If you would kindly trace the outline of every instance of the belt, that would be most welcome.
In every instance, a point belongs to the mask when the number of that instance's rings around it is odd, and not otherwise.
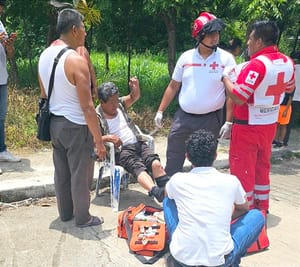
[[[245,120],[233,119],[233,123],[243,125],[248,125],[248,120]]]
[[[56,115],[52,113],[51,112],[51,116],[59,118],[63,118],[65,116],[61,115]]]
[[[221,111],[221,109],[216,110],[208,113],[203,114],[199,114],[189,113],[186,112],[182,109],[181,109],[183,113],[187,114],[188,115],[197,117],[206,116],[210,114],[215,113]]]

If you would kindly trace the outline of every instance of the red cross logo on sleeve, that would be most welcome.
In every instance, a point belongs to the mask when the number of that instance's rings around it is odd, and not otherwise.
[[[257,77],[255,73],[253,72],[249,75],[251,80],[254,79],[258,78]]]
[[[284,72],[280,72],[277,77],[277,79],[276,84],[272,85],[271,85],[267,88],[266,95],[267,96],[274,96],[273,106],[274,105],[279,104],[280,97],[281,95],[285,90],[287,86],[287,83],[284,82]]]
[[[216,61],[213,62],[213,63],[209,65],[214,71],[215,69],[220,65],[216,63]]]

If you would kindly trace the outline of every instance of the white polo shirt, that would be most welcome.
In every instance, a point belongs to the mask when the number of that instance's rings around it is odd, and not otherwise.
[[[173,80],[183,83],[179,94],[179,102],[180,106],[185,112],[195,114],[204,114],[215,111],[222,108],[225,102],[225,89],[223,83],[221,80],[222,74],[225,66],[236,65],[234,57],[228,52],[219,48],[208,57],[205,59],[200,55],[198,49],[194,48],[183,53],[179,58],[176,64],[172,77]]]

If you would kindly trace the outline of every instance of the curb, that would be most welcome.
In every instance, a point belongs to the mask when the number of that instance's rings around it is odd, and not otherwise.
[[[47,176],[45,175],[40,178],[38,174],[34,177],[30,177],[30,179],[24,180],[19,179],[3,181],[1,182],[0,193],[0,202],[8,203],[20,201],[30,198],[37,198],[50,197],[55,196],[55,190],[53,181],[52,174]],[[285,159],[295,157],[299,158],[300,150],[291,150],[288,148],[284,148],[272,151],[271,164],[277,163]],[[218,153],[218,159],[214,163],[214,167],[220,170],[229,170],[228,153]],[[109,174],[107,171],[104,175],[102,180],[100,184],[100,189],[102,189],[109,186]],[[94,190],[96,185],[98,172],[95,166],[94,178],[91,190]],[[191,168],[190,162],[185,162],[183,170],[188,172]],[[130,179],[128,183],[137,183],[136,179]]]

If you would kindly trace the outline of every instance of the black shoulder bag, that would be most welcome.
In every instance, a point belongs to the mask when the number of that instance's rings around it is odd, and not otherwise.
[[[37,138],[41,141],[49,141],[51,140],[50,135],[50,124],[51,114],[49,110],[49,104],[52,91],[53,87],[55,71],[57,65],[60,58],[64,53],[66,51],[71,48],[68,47],[64,47],[55,58],[50,78],[50,80],[48,88],[48,98],[46,99],[41,99],[40,103],[39,104],[39,111],[37,115],[36,116],[36,121],[38,126],[37,133]]]

